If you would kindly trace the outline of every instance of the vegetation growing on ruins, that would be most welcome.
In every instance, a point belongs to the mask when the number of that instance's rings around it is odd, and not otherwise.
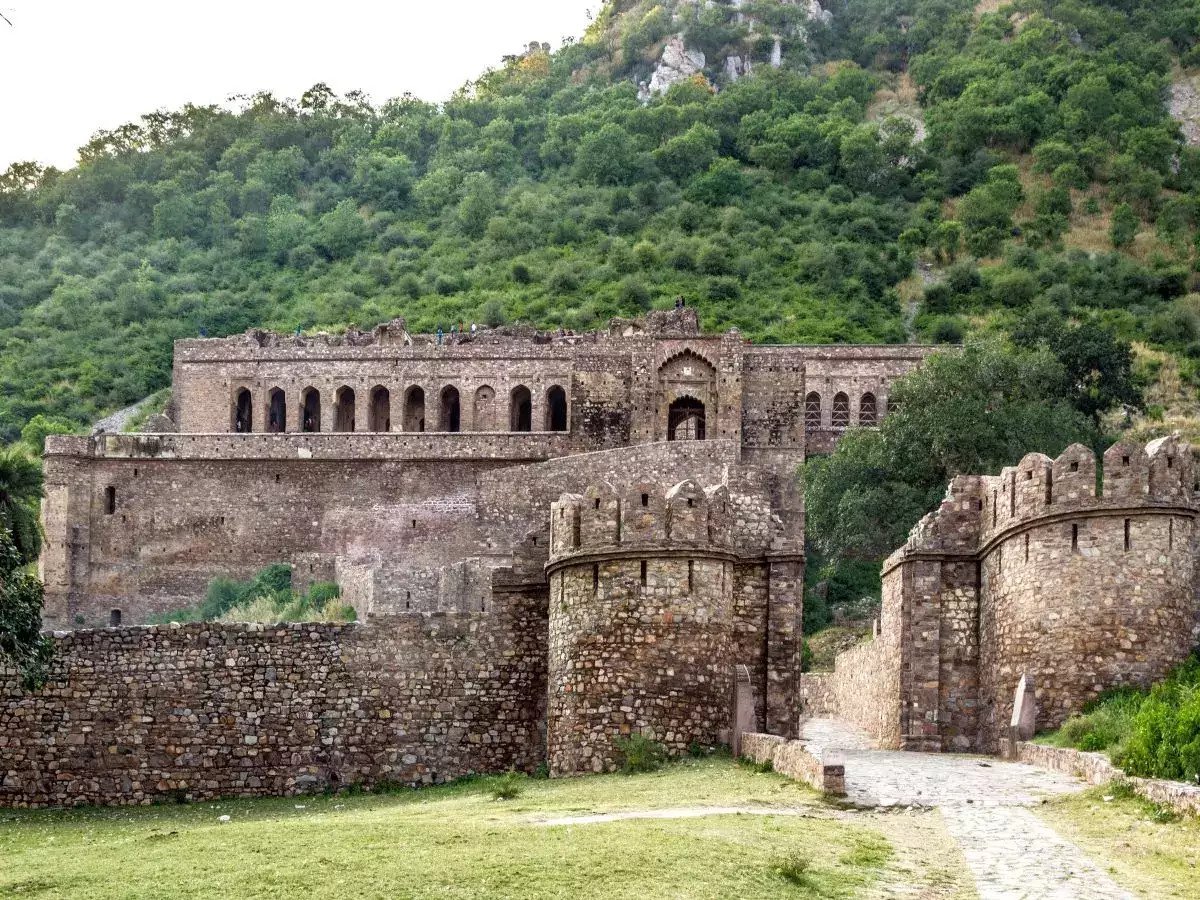
[[[801,7],[772,0],[733,6],[621,1],[608,5],[584,37],[553,53],[536,43],[439,106],[404,97],[374,107],[359,93],[338,96],[320,83],[295,102],[257,94],[235,111],[191,106],[99,133],[81,149],[81,165],[65,173],[17,163],[0,178],[0,439],[13,440],[36,414],[78,425],[167,385],[172,338],[266,325],[286,330],[367,326],[402,313],[420,330],[461,321],[524,321],[580,329],[687,296],[711,329],[732,326],[761,341],[900,341],[910,337],[955,341],[977,329],[1010,331],[1029,309],[1087,323],[1178,353],[1184,384],[1193,385],[1200,348],[1194,269],[1200,152],[1183,146],[1163,101],[1173,65],[1196,65],[1197,11],[1188,0],[1141,4],[1102,0],[1026,0],[978,14],[974,0],[860,0],[828,3],[831,19],[804,23]],[[673,34],[707,55],[704,71],[643,104],[636,96]],[[732,56],[756,61],[755,74],[730,84],[723,63]],[[889,118],[884,96],[911,97],[908,110]],[[766,64],[778,36],[782,67]],[[922,103],[927,140],[916,141]]]
[[[1199,649],[1191,659],[1172,672],[1169,677],[1148,690],[1122,689],[1109,693],[1066,722],[1060,730],[1044,739],[1054,744],[1089,751],[1104,751],[1130,775],[1164,778],[1200,783],[1200,653]]]
[[[151,893],[164,884],[183,897],[273,896],[540,897],[641,897],[661,893],[663,885],[687,885],[688,897],[776,898],[796,890],[776,869],[781,855],[810,855],[802,896],[835,898],[887,891],[892,883],[923,888],[957,877],[957,854],[945,853],[930,866],[912,862],[902,871],[888,869],[894,852],[878,821],[850,822],[828,808],[810,791],[780,776],[743,770],[725,757],[675,763],[653,774],[546,780],[499,776],[428,789],[142,808],[40,812],[8,811],[0,819],[0,894],[40,893],[94,899]],[[598,813],[679,807],[685,798],[688,806],[747,806],[805,811],[805,816],[725,815],[683,819],[633,820],[571,826],[539,826],[538,820]],[[520,796],[502,803],[492,799],[499,783],[511,780],[521,784]]]
[[[294,591],[292,583],[292,568],[285,564],[275,564],[262,570],[251,579],[241,582],[221,576],[210,581],[204,600],[198,606],[149,617],[148,624],[203,621],[280,623],[285,622],[348,622],[356,619],[355,609],[340,602],[341,592],[338,584],[322,582],[314,583],[304,592]]]

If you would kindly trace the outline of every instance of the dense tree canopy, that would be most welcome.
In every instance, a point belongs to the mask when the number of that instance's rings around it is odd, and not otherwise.
[[[978,17],[973,0],[859,0],[829,3],[831,22],[803,22],[803,5],[760,0],[742,7],[625,0],[606,6],[585,38],[554,53],[535,43],[439,106],[405,96],[375,107],[361,94],[338,95],[320,83],[294,103],[261,93],[234,109],[189,106],[98,133],[81,150],[81,165],[65,173],[22,162],[0,175],[0,440],[12,440],[38,414],[79,424],[167,385],[173,338],[267,326],[288,330],[370,325],[399,314],[420,330],[457,320],[525,321],[582,329],[687,295],[709,328],[737,327],[755,340],[815,342],[953,340],[998,312],[1049,303],[1073,320],[1092,320],[1126,339],[1152,339],[1182,353],[1200,345],[1200,337],[1173,305],[1190,287],[1200,159],[1182,144],[1161,100],[1173,59],[1194,61],[1197,14],[1188,0],[1143,5],[1100,0],[1021,0],[1012,7]],[[635,93],[675,33],[708,55],[706,72],[643,104]],[[877,91],[909,71],[927,111],[928,140],[918,143],[912,119],[879,114]],[[900,287],[921,255],[965,271],[933,286],[908,329]],[[1086,206],[1112,227],[1110,252],[1071,253],[1061,243]],[[784,63],[731,83],[722,72],[726,55],[767,59],[778,36]],[[1151,227],[1163,252],[1142,262],[1125,255]]]

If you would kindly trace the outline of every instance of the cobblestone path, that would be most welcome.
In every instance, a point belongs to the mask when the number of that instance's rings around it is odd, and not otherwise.
[[[850,726],[830,720],[809,720],[803,724],[801,738],[819,750],[826,761],[845,758],[848,800],[860,806],[938,807],[949,831],[962,850],[982,900],[1103,900],[1132,898],[1081,851],[1025,808],[1049,797],[1084,790],[1085,784],[1062,774],[988,758],[946,754],[903,753],[872,750],[868,738]]]

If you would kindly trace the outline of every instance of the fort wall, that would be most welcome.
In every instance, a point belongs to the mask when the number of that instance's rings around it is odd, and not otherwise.
[[[1195,473],[1191,446],[1172,436],[1143,447],[1118,444],[1105,453],[1102,478],[1091,450],[1075,445],[1054,460],[1034,453],[997,476],[956,478],[939,510],[918,523],[905,546],[884,565],[885,610],[877,646],[892,642],[900,651],[881,671],[876,649],[860,648],[838,657],[834,679],[841,713],[857,719],[864,680],[874,683],[898,709],[898,734],[885,722],[871,729],[886,746],[931,750],[997,750],[1009,724],[1015,687],[1024,674],[1036,685],[1039,729],[1054,728],[1105,690],[1124,685],[1144,686],[1162,677],[1200,641],[1200,602],[1197,598]]]
[[[0,806],[118,804],[295,794],[354,785],[439,783],[474,772],[531,771],[544,759],[545,609],[517,604],[494,615],[453,614],[401,616],[383,625],[189,625],[83,631],[57,636],[55,660],[48,685],[29,695],[20,691],[14,672],[0,667]]]

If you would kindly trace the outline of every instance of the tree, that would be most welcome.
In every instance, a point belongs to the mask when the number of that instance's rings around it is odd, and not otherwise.
[[[715,161],[720,140],[720,135],[715,129],[702,123],[696,123],[686,132],[672,138],[655,151],[654,155],[659,167],[663,172],[680,182],[699,172],[704,171]]]
[[[18,556],[18,565],[24,565],[37,560],[41,549],[41,533],[38,518],[38,506],[42,493],[43,482],[41,469],[37,462],[18,449],[0,450],[0,531],[5,533]]]
[[[581,178],[603,185],[616,185],[628,183],[632,179],[636,155],[634,138],[622,127],[614,123],[608,123],[597,131],[587,135],[580,141],[576,156],[576,171]]]
[[[44,683],[52,652],[52,642],[41,634],[41,617],[44,600],[42,585],[37,579],[22,572],[23,557],[8,532],[0,528],[0,655],[11,661],[21,674],[22,684],[28,690],[34,690]]]
[[[804,469],[809,534],[820,552],[830,559],[881,559],[902,544],[913,525],[940,502],[949,481],[959,474],[992,473],[1017,462],[1028,452],[1041,451],[1055,456],[1073,442],[1091,442],[1096,434],[1088,419],[1061,396],[1066,370],[1047,350],[1013,349],[998,343],[971,343],[960,353],[934,355],[922,368],[893,384],[890,404],[898,404],[875,430],[853,430],[842,439],[832,456],[810,460]]]
[[[1125,248],[1131,245],[1140,227],[1140,220],[1129,203],[1121,203],[1113,211],[1110,233],[1110,239],[1114,247],[1120,249]]]

